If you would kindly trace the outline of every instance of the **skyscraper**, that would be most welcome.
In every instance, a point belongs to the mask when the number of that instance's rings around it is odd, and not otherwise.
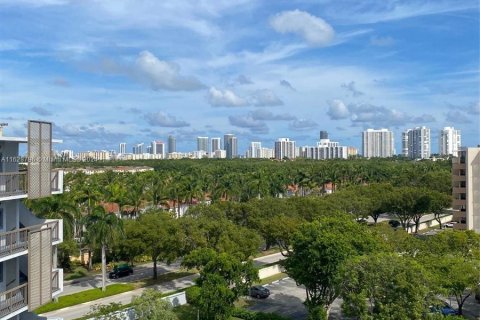
[[[402,155],[404,152],[404,146],[407,145],[407,154],[410,159],[426,159],[430,157],[431,153],[431,148],[430,129],[424,126],[418,127],[412,129],[408,129],[403,132],[402,137]]]
[[[445,127],[440,131],[439,142],[439,155],[449,155],[458,156],[458,152],[461,146],[461,134],[460,130],[456,130],[452,127]]]
[[[212,154],[217,150],[221,150],[221,138],[217,137],[213,138],[211,138],[211,150]]]
[[[152,141],[151,144],[151,153],[154,154],[161,154],[163,158],[164,156],[165,158],[165,145],[163,141]]]
[[[262,149],[261,142],[252,142],[250,143],[249,152],[249,157],[252,158],[261,158],[261,153]]]
[[[281,160],[285,158],[292,159],[296,158],[296,150],[295,141],[292,141],[288,138],[279,138],[275,143],[275,158]]]
[[[119,146],[119,153],[121,154],[125,154],[126,152],[126,143],[122,142],[124,143],[120,143]]]
[[[395,152],[394,147],[394,137],[393,132],[387,129],[368,129],[362,132],[362,152],[363,156],[367,158],[376,157],[389,157],[393,156]]]
[[[168,153],[172,153],[176,152],[176,138],[174,136],[170,135],[168,137]]]
[[[225,134],[224,137],[224,149],[226,152],[226,158],[229,159],[236,158],[238,155],[238,145],[237,138],[232,134]]]
[[[133,154],[143,154],[144,152],[144,143],[141,143],[136,145],[132,147]]]
[[[203,151],[207,153],[209,153],[209,143],[208,143],[209,138],[207,137],[197,137],[197,151]]]

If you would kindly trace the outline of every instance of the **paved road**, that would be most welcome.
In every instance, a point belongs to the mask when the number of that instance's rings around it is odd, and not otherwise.
[[[92,279],[75,281],[72,283],[64,286],[64,292],[59,296],[67,295],[91,289],[96,288],[100,288],[102,284],[101,275],[97,275]],[[153,263],[147,263],[136,267],[134,267],[134,274],[130,276],[119,278],[121,279],[107,279],[107,286],[114,283],[121,283],[137,281],[143,279],[153,277]],[[259,266],[286,259],[279,253],[269,255],[254,259],[254,264]],[[157,264],[157,272],[160,274],[180,270],[180,261],[168,265],[161,263]]]
[[[101,275],[96,275],[93,279],[89,279],[85,280],[75,281],[72,283],[64,286],[64,290],[60,296],[67,295],[91,289],[96,288],[100,288],[102,284],[102,279]],[[129,276],[118,279],[107,279],[107,286],[114,283],[121,283],[137,281],[146,278],[153,277],[153,263],[146,263],[148,264],[143,264],[134,268],[134,274]],[[180,269],[180,263],[176,262],[168,266],[168,265],[161,263],[157,265],[157,272],[160,274],[178,270]],[[108,271],[107,274],[108,277]]]
[[[45,317],[57,317],[62,318],[65,320],[70,320],[77,319],[86,315],[90,312],[92,306],[101,304],[103,305],[107,305],[113,302],[118,303],[127,304],[131,302],[133,296],[141,295],[145,288],[127,292],[102,299],[97,300],[58,310],[39,315]],[[197,275],[192,275],[186,277],[171,281],[162,284],[149,287],[158,290],[163,293],[166,293],[192,286]]]
[[[249,298],[251,304],[249,309],[257,311],[270,312],[281,314],[296,320],[306,319],[307,311],[303,303],[306,298],[306,294],[304,288],[301,286],[296,286],[295,281],[289,278],[284,279],[279,281],[265,286],[269,288],[272,294],[266,299],[259,299]],[[464,305],[464,317],[473,320],[480,320],[480,304],[475,301],[474,297],[469,297]],[[329,320],[338,320],[343,319],[341,315],[341,299],[337,299],[332,305],[330,311]],[[453,298],[447,301],[455,308],[458,308]]]
[[[271,294],[267,299],[261,299],[249,298],[251,304],[248,308],[255,311],[269,312],[283,315],[295,320],[302,320],[307,318],[307,311],[303,303],[306,298],[306,293],[304,287],[296,285],[294,279],[287,278],[264,286],[270,289]],[[330,313],[329,319],[334,320],[341,319],[341,314],[340,309],[342,300],[338,299],[333,304]]]

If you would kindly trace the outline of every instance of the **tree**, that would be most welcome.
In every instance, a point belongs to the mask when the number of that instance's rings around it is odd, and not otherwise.
[[[196,282],[199,289],[194,293],[195,298],[189,301],[199,309],[203,319],[214,320],[228,319],[233,311],[234,303],[239,297],[247,294],[248,290],[254,281],[258,280],[258,271],[253,265],[252,260],[243,261],[240,259],[227,253],[218,253],[211,249],[196,249],[184,258],[182,265],[190,269],[194,268],[200,270],[200,275]]]
[[[423,267],[411,258],[392,254],[381,253],[356,257],[345,264],[343,270],[342,296],[343,300],[342,308],[346,316],[362,319],[387,319],[396,320],[421,319],[424,313],[428,311],[428,307],[433,299],[433,293],[430,287],[430,276]]]
[[[183,242],[178,228],[178,224],[169,213],[161,211],[157,212],[153,211],[141,215],[139,219],[135,221],[132,227],[135,231],[131,234],[134,240],[144,243],[145,253],[149,255],[153,262],[153,278],[157,280],[157,262],[163,260],[169,264],[177,258],[182,250]]]
[[[292,250],[285,262],[286,272],[300,285],[305,286],[307,297],[305,303],[310,313],[317,312],[316,308],[321,307],[325,309],[327,314],[331,304],[341,294],[341,266],[351,257],[370,252],[375,248],[375,239],[366,226],[357,223],[347,216],[338,215],[334,217],[325,217],[311,223],[303,224],[293,236]]]
[[[442,229],[442,223],[441,218],[445,211],[445,209],[451,206],[452,198],[450,195],[436,191],[431,191],[430,194],[430,210],[434,215],[435,220],[439,223],[439,228]]]
[[[178,320],[177,316],[173,310],[171,303],[167,300],[162,299],[162,293],[153,289],[147,289],[142,292],[141,296],[134,296],[132,299],[132,305],[137,319],[148,320]]]
[[[474,294],[480,280],[480,261],[476,260],[466,260],[458,256],[446,256],[437,258],[437,266],[439,274],[439,278],[440,285],[448,295],[454,296],[458,306],[459,315],[463,315],[463,306],[467,298]]]
[[[85,217],[85,226],[88,232],[88,241],[94,245],[92,246],[101,246],[102,272],[102,291],[106,291],[106,250],[107,246],[112,245],[116,237],[123,234],[123,222],[113,214],[106,213],[103,207],[98,206],[93,209],[92,213]]]

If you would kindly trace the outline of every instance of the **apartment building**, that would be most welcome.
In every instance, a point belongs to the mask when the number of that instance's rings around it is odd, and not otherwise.
[[[51,165],[52,143],[51,132],[51,123],[35,121],[28,121],[28,137],[14,137],[0,136],[0,320],[13,319],[34,319],[38,318],[32,311],[49,302],[63,291],[63,270],[57,267],[57,246],[63,242],[63,220],[40,219],[27,209],[22,200],[45,197],[63,192],[63,170],[52,170]],[[27,144],[28,152],[26,171],[19,166],[19,150],[20,144]]]
[[[456,229],[463,229],[474,230],[480,233],[480,146],[475,148],[467,148],[461,149],[458,153],[459,156],[452,159],[452,190],[453,200],[452,207],[455,211],[452,220],[458,223],[454,225]]]
[[[367,158],[378,157],[391,157],[395,154],[394,141],[394,137],[393,132],[387,129],[368,129],[362,132],[362,152],[363,156]]]

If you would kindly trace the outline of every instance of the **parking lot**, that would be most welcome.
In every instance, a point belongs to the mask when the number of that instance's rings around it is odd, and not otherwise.
[[[249,308],[251,310],[265,312],[275,313],[297,320],[306,319],[307,315],[307,311],[303,303],[306,298],[305,289],[296,285],[294,280],[287,278],[271,284],[265,285],[270,291],[271,295],[265,299],[259,299],[251,298],[250,301],[251,304]],[[332,307],[329,319],[334,320],[341,319],[340,312],[340,303],[337,298]]]

